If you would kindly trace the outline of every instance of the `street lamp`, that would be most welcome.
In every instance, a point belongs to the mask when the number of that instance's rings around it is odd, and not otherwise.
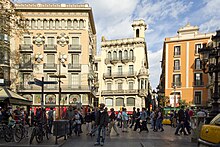
[[[217,115],[219,112],[220,114],[220,105],[218,101],[219,101],[219,87],[218,82],[219,84],[218,77],[219,79],[218,74],[220,71],[220,34],[220,30],[218,30],[216,35],[214,36],[212,36],[212,46],[206,46],[206,44],[204,44],[202,48],[199,49],[200,58],[202,65],[202,69],[205,74],[209,73],[210,76],[213,77],[213,72],[214,74],[214,93],[211,97],[213,101],[212,102],[212,108],[210,114],[210,119]]]
[[[176,86],[177,88],[176,84],[173,85],[174,93],[174,112],[176,108]]]
[[[65,75],[61,75],[61,63],[63,67],[67,67],[66,66],[64,63],[66,60],[67,59],[65,55],[61,55],[61,53],[59,53],[59,59],[58,57],[59,63],[59,71],[58,75],[50,75],[51,78],[58,78],[58,82],[59,86],[58,84],[59,90],[58,105],[58,119],[62,118],[59,116],[61,116],[60,113],[60,108],[61,94],[61,81],[62,83],[61,78],[66,78],[66,76]]]
[[[152,95],[153,95],[152,106],[152,110],[155,110],[155,104],[156,106],[155,98],[156,94],[155,90],[153,90]]]

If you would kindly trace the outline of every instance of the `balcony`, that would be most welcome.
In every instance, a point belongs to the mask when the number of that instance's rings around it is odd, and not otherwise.
[[[173,82],[171,86],[172,87],[176,86],[177,87],[181,87],[182,85],[182,83],[180,82]]]
[[[44,46],[44,50],[45,54],[47,52],[57,52],[57,45],[51,44],[45,44]]]
[[[20,44],[19,46],[19,50],[20,52],[24,52],[33,53],[33,45],[31,44]]]
[[[137,73],[132,71],[133,72],[123,72],[109,73],[104,73],[103,76],[104,79],[108,79],[121,78],[136,78]]]
[[[115,58],[111,59],[107,58],[105,60],[105,64],[115,64],[121,62],[125,64],[126,63],[131,62],[135,62],[135,58],[136,59],[133,55],[133,57],[121,58],[123,59],[119,58]]]
[[[76,43],[76,45],[72,44],[70,46],[69,44],[68,51],[69,52],[76,52],[81,53],[81,45],[77,45]]]
[[[68,64],[68,71],[81,71],[81,64]]]
[[[136,89],[132,89],[128,90],[104,90],[102,91],[102,95],[133,95],[138,94],[138,90]]]
[[[200,81],[194,81],[193,84],[194,87],[203,87],[204,86],[204,82]]]
[[[9,65],[10,65],[10,62],[8,58],[8,60],[2,59],[0,59],[0,64]]]
[[[135,62],[136,58],[133,56],[131,57],[126,57],[122,58],[121,62],[125,64],[129,62]]]
[[[174,66],[173,69],[175,71],[180,71],[180,66]]]
[[[92,89],[87,85],[63,85],[62,83],[61,88],[62,92],[78,93],[81,92],[92,92]],[[31,92],[35,91],[37,92],[41,92],[41,87],[38,86],[33,84],[34,85],[25,84],[21,83],[16,86],[17,87],[17,91],[20,92]],[[49,84],[48,86],[48,84],[44,86],[45,93],[46,92],[60,93],[59,92],[59,86],[56,84]]]
[[[19,70],[22,71],[33,71],[33,65],[30,61],[30,63],[20,63],[19,66]]]
[[[56,71],[57,69],[57,64],[53,63],[44,63],[43,65],[44,71]]]

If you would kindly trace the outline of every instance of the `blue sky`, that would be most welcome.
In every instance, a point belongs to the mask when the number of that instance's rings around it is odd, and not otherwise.
[[[150,70],[150,77],[151,85],[154,90],[158,84],[161,70],[160,67],[160,63],[162,56],[162,52],[163,42],[165,37],[170,37],[175,36],[178,29],[186,25],[189,21],[191,25],[196,25],[200,27],[200,32],[203,33],[214,32],[218,29],[220,29],[220,0],[38,0],[38,3],[72,3],[70,4],[79,3],[88,3],[93,9],[94,16],[97,33],[98,46],[97,49],[100,50],[100,46],[101,36],[105,36],[106,39],[113,39],[128,38],[133,37],[133,31],[131,25],[133,20],[140,19],[144,19],[149,28],[146,31],[146,40],[148,47],[148,51]],[[24,3],[35,2],[36,4],[36,0],[14,0],[14,2],[26,2]]]

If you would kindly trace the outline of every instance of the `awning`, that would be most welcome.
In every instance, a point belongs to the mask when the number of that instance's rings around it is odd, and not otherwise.
[[[6,100],[7,98],[11,104],[22,105],[32,105],[32,101],[28,100],[25,98],[12,91],[5,87],[0,87],[0,102],[2,102]]]

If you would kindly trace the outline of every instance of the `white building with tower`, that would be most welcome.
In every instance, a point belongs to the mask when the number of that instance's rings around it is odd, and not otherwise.
[[[101,56],[97,58],[98,67],[99,75],[99,91],[97,94],[97,98],[99,99],[99,103],[105,103],[108,108],[114,108],[115,110],[119,110],[123,107],[127,108],[128,112],[131,112],[133,107],[140,108],[145,107],[145,100],[148,93],[149,85],[149,71],[148,60],[147,47],[145,39],[145,31],[147,27],[144,20],[134,20],[132,24],[134,34],[134,38],[128,38],[112,40],[108,40],[102,37],[101,46]]]

